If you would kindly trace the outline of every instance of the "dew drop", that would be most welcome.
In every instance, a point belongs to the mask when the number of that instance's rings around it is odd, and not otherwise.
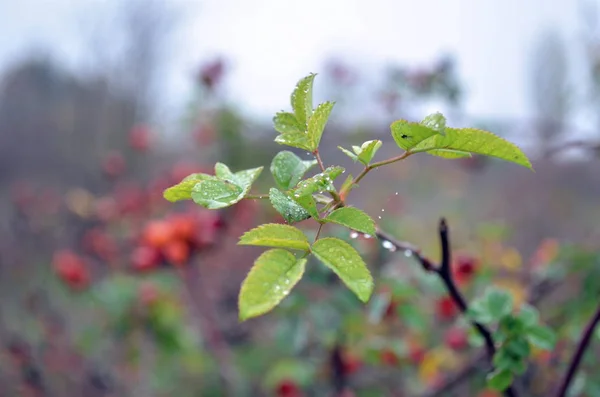
[[[354,239],[358,238],[359,234],[358,233],[353,231],[353,232],[350,233],[350,238]]]
[[[380,219],[382,219],[382,217],[380,216],[377,217]]]
[[[396,247],[394,244],[387,240],[385,240],[382,242],[382,246],[386,249],[392,252],[396,251]]]
[[[396,192],[395,191],[395,195],[398,195],[400,193]]]
[[[384,212],[386,210],[382,208],[381,211]]]
[[[407,250],[404,251],[404,255],[407,257],[409,257],[413,255],[413,252],[412,251],[407,249]]]
[[[364,234],[364,238],[366,239],[370,239],[372,236],[369,234]]]

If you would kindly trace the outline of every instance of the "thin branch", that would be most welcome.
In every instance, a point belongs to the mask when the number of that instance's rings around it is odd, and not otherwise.
[[[316,149],[313,153],[316,159],[321,170],[321,171],[325,171],[324,163],[323,162],[319,153],[318,149]]]
[[[356,184],[365,177],[367,173],[376,168],[396,162],[403,160],[410,156],[412,153],[407,151],[400,155],[378,162],[373,163],[365,167],[357,176],[354,180],[352,184]]]
[[[468,304],[458,289],[452,275],[451,268],[451,253],[449,237],[449,230],[445,219],[441,219],[439,226],[439,232],[442,255],[440,266],[433,265],[431,261],[420,254],[419,250],[409,244],[400,242],[390,238],[388,235],[380,231],[377,233],[378,237],[388,241],[398,250],[411,253],[423,267],[427,271],[433,271],[437,273],[443,282],[451,298],[458,307],[463,315],[468,311]],[[471,321],[472,325],[483,338],[485,342],[487,357],[490,365],[496,350],[492,335],[489,329],[483,325],[475,321]],[[518,395],[512,386],[504,391],[506,397],[515,397]]]
[[[314,241],[315,243],[318,239],[320,235],[321,231],[323,227],[323,223],[320,223],[316,234],[315,237]]]
[[[450,377],[441,385],[434,390],[430,391],[420,397],[441,397],[446,395],[453,389],[458,386],[479,370],[480,370],[486,358],[486,354],[481,354]],[[558,287],[562,283],[545,280],[538,283],[531,288],[528,301],[531,305],[535,306]]]
[[[451,268],[451,255],[448,232],[449,233],[446,221],[442,218],[440,222],[439,229],[440,240],[442,251],[442,259],[441,264],[437,271],[445,285],[450,296],[457,305],[463,314],[467,314],[468,306],[466,301],[458,289],[452,275]],[[472,325],[483,338],[484,340],[488,357],[491,361],[496,351],[492,335],[489,329],[478,322],[472,321]]]
[[[596,327],[600,321],[600,307],[599,305],[583,332],[580,340],[576,349],[564,378],[561,382],[559,389],[555,397],[566,397],[568,389],[574,378],[580,364],[590,343]]]

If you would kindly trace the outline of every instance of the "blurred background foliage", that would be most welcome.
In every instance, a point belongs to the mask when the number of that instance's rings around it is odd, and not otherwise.
[[[86,73],[74,72],[52,57],[39,52],[16,61],[0,75],[0,337],[0,396],[9,396],[381,396],[496,396],[485,388],[479,349],[465,322],[435,277],[424,273],[411,258],[384,248],[375,239],[354,238],[333,228],[329,231],[352,243],[365,255],[378,283],[370,304],[362,305],[324,267],[309,262],[308,275],[273,314],[239,324],[236,305],[239,286],[257,253],[236,245],[239,234],[262,222],[283,222],[265,202],[247,200],[227,210],[210,212],[191,204],[171,205],[162,198],[162,190],[193,172],[211,172],[214,161],[223,161],[235,170],[268,164],[278,149],[270,123],[243,113],[222,93],[230,65],[222,56],[203,62],[189,80],[193,94],[181,116],[171,124],[160,122],[156,83],[161,77],[161,59],[167,52],[169,31],[178,21],[162,2],[128,2],[119,11],[121,43],[110,55],[100,34],[96,66]],[[452,230],[453,270],[468,300],[481,296],[487,285],[508,289],[517,303],[531,302],[560,337],[553,352],[534,351],[530,367],[517,386],[532,396],[546,396],[563,370],[584,323],[597,304],[600,294],[600,214],[599,131],[591,132],[586,139],[572,139],[567,115],[578,108],[589,108],[597,121],[600,80],[599,31],[594,18],[586,19],[585,58],[580,60],[591,76],[585,97],[570,89],[568,55],[558,32],[547,32],[531,56],[530,93],[535,114],[531,120],[485,120],[462,114],[466,92],[455,58],[443,54],[426,65],[390,64],[380,86],[363,86],[360,68],[333,58],[324,62],[317,80],[323,96],[338,101],[324,137],[322,155],[327,164],[339,164],[354,172],[359,171],[335,148],[372,139],[383,139],[382,158],[395,152],[387,125],[397,118],[420,119],[428,106],[442,107],[452,123],[470,123],[519,142],[532,157],[536,173],[480,157],[451,161],[419,156],[372,173],[351,196],[351,203],[365,209],[384,229],[421,247],[427,255],[438,258],[437,219],[446,216]],[[596,342],[573,388],[571,396],[600,396]],[[348,125],[344,116],[367,104],[381,110],[382,120]],[[255,191],[263,193],[271,182],[265,172]],[[314,226],[308,221],[301,225],[311,234]]]

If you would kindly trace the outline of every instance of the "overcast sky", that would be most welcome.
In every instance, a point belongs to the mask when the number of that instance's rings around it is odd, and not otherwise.
[[[531,115],[527,82],[532,48],[541,33],[550,28],[557,29],[571,46],[571,51],[578,51],[580,17],[579,0],[307,0],[297,1],[275,0],[170,0],[175,6],[184,9],[185,18],[166,64],[162,90],[169,104],[179,104],[188,99],[191,73],[200,62],[221,54],[230,59],[232,68],[228,80],[229,94],[248,111],[261,116],[269,116],[287,105],[287,98],[296,81],[309,72],[321,72],[325,58],[336,56],[358,65],[365,71],[374,73],[387,63],[395,61],[415,65],[430,63],[442,52],[457,56],[460,75],[466,87],[466,109],[469,114],[503,117],[526,117]],[[116,0],[0,0],[0,69],[32,49],[49,48],[55,57],[74,65],[81,61],[82,45],[80,34],[83,24],[106,11]]]

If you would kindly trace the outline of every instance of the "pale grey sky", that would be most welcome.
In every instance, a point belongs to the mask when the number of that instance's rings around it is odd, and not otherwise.
[[[228,79],[228,92],[246,111],[267,117],[287,105],[287,98],[296,81],[309,72],[319,72],[326,58],[333,54],[358,65],[373,79],[386,63],[397,61],[414,65],[427,64],[442,52],[454,54],[458,58],[460,75],[466,87],[466,112],[476,115],[517,118],[531,116],[527,83],[529,56],[538,35],[548,28],[557,28],[574,51],[578,51],[579,17],[578,0],[400,0],[308,0],[296,1],[274,0],[169,0],[185,10],[185,22],[177,36],[178,40],[166,64],[163,91],[170,104],[179,104],[188,99],[191,73],[200,62],[222,54],[231,60],[232,69]],[[63,58],[73,65],[79,63],[84,44],[79,34],[85,21],[99,15],[117,0],[0,0],[0,68],[4,67],[27,49],[49,47],[58,59]]]

